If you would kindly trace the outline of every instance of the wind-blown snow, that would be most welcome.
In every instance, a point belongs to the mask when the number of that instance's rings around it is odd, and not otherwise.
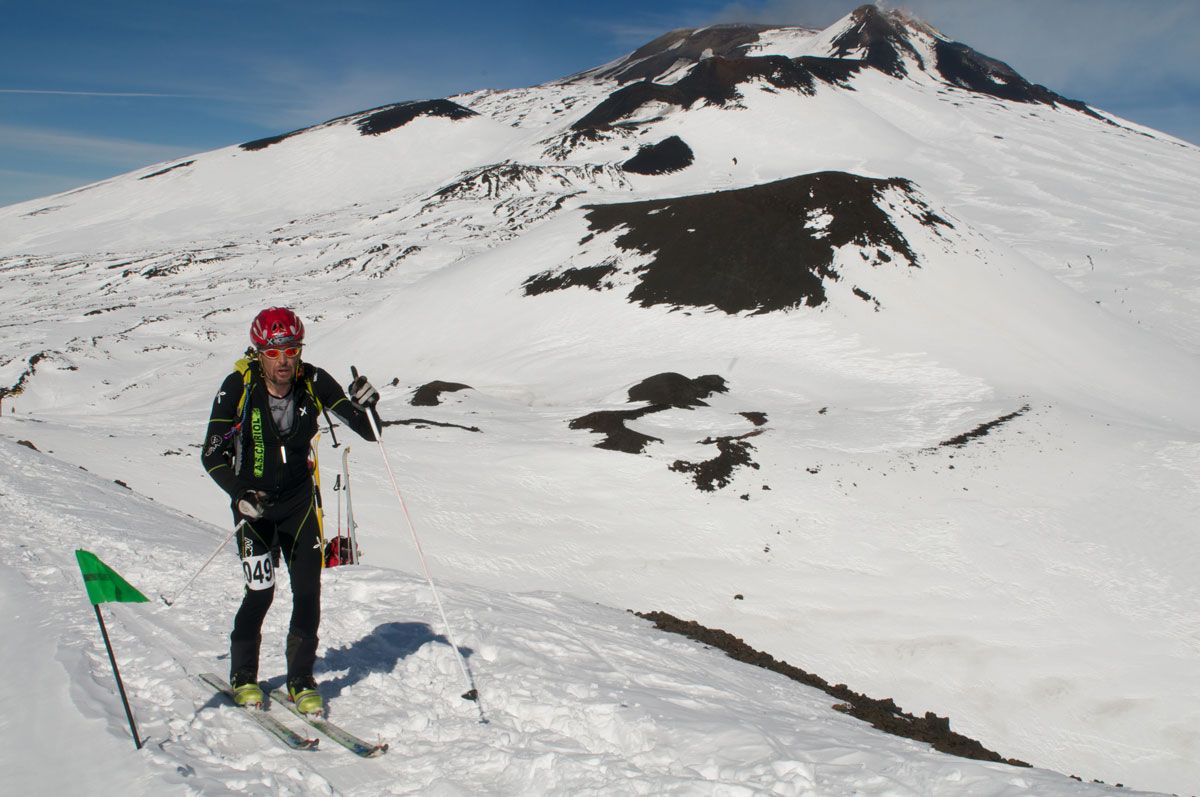
[[[46,711],[58,732],[78,739],[103,729],[90,762],[135,793],[160,793],[166,781],[207,793],[377,793],[380,787],[438,793],[736,793],[735,785],[770,793],[1103,793],[1048,773],[948,759],[828,712],[828,699],[653,630],[621,610],[660,610],[730,631],[761,650],[918,714],[932,710],[1000,754],[1081,777],[1184,794],[1200,788],[1200,598],[1194,518],[1200,509],[1200,279],[1198,275],[1200,150],[1161,134],[1059,105],[1005,102],[910,70],[907,79],[864,68],[842,85],[817,82],[813,96],[751,80],[728,105],[662,106],[661,117],[583,134],[571,127],[620,87],[591,73],[539,87],[452,97],[478,117],[422,117],[375,137],[347,125],[320,126],[253,153],[234,147],[148,168],[73,192],[0,210],[0,386],[24,390],[2,400],[4,556],[0,590],[17,617],[0,627],[38,666],[2,682],[62,694]],[[386,445],[467,648],[491,724],[478,727],[436,628],[375,447],[349,437],[366,566],[327,572],[323,652],[334,717],[382,733],[393,745],[383,762],[345,762],[334,749],[297,760],[239,717],[208,704],[190,673],[220,670],[239,589],[231,555],[221,557],[180,606],[107,608],[153,745],[133,754],[70,551],[84,546],[150,592],[177,586],[212,551],[229,521],[225,499],[203,473],[196,455],[213,392],[245,345],[249,319],[267,304],[293,305],[311,330],[305,358],[348,380],[352,363],[381,387]],[[835,251],[822,305],[756,315],[723,313],[712,303],[636,306],[627,297],[656,255],[618,246],[625,229],[592,230],[587,207],[707,195],[823,172],[902,181],[949,227],[921,225],[895,196],[879,200],[920,265],[882,262],[880,246],[854,240]],[[722,377],[728,389],[701,407],[641,413],[625,427],[653,439],[641,455],[594,448],[602,436],[570,423],[593,412],[639,410],[628,388],[666,372]],[[710,493],[674,464],[712,461],[722,439],[741,439],[750,462]],[[818,35],[793,29],[767,33],[751,55],[822,56],[847,20]],[[676,136],[694,155],[690,166],[658,176],[621,169],[642,147]],[[610,284],[525,295],[530,277],[609,266]],[[0,733],[15,761],[52,757],[8,712]],[[471,385],[431,407],[407,403],[431,381]],[[282,598],[270,617],[267,648],[280,639],[287,612]],[[961,447],[940,444],[1013,415]],[[322,436],[326,486],[337,453]],[[797,221],[829,228],[838,221],[818,214]],[[6,645],[4,667],[30,667]]]

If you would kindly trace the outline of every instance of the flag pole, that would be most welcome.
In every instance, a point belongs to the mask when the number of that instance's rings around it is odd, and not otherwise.
[[[141,750],[142,742],[138,733],[135,722],[126,694],[103,618],[98,604],[93,604],[94,609],[113,670],[120,695],[135,743],[136,749]]]

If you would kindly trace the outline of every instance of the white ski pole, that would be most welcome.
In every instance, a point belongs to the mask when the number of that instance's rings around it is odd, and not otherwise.
[[[348,466],[348,457],[350,450],[350,446],[345,446],[342,457],[342,468],[343,490],[345,494],[346,514],[346,526],[350,549],[350,563],[356,565],[360,563],[356,531],[357,524],[354,519],[352,507],[352,496],[350,486],[350,476]]]
[[[183,587],[178,590],[172,599],[168,599],[164,594],[159,596],[167,606],[171,608],[178,599],[221,551],[229,541],[241,528],[247,521],[243,518],[222,541],[213,553],[187,582]]]
[[[400,491],[385,450],[372,408],[367,408],[366,413],[380,450],[392,486],[407,522],[425,578],[430,588],[445,629],[447,638],[454,652],[468,691],[462,695],[463,699],[478,702],[478,693],[454,636],[432,577],[418,536],[410,514]],[[352,376],[356,381],[359,375],[356,367],[351,366]]]

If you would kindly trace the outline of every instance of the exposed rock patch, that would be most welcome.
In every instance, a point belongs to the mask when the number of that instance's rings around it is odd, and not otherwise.
[[[1018,410],[982,424],[969,431],[939,443],[936,447],[963,447],[972,440],[986,436],[994,429],[1028,412],[1031,408],[1029,404],[1025,404]]]
[[[950,730],[950,721],[931,712],[920,717],[904,712],[889,698],[880,700],[853,691],[844,684],[830,685],[826,680],[750,647],[742,640],[723,630],[707,628],[694,621],[685,621],[664,612],[635,613],[654,623],[656,628],[678,634],[724,652],[733,659],[781,674],[793,680],[821,690],[840,701],[834,708],[869,723],[878,730],[929,744],[937,751],[971,759],[1005,763],[1025,768],[1031,765],[1016,759],[1006,759],[974,740]]]
[[[681,62],[697,62],[708,56],[732,57],[743,55],[746,47],[758,41],[760,32],[770,28],[764,25],[731,25],[712,25],[701,29],[678,29],[663,35],[641,47],[613,67],[588,75],[603,79],[614,79],[622,83],[655,79],[674,68]]]
[[[419,116],[439,116],[457,120],[479,115],[474,111],[445,99],[414,101],[391,104],[335,118],[320,124],[254,140],[238,145],[244,151],[258,151],[310,130],[338,124],[354,123],[361,135],[379,135],[401,127]]]
[[[374,109],[355,122],[361,135],[379,135],[404,126],[419,116],[435,116],[458,120],[479,115],[475,111],[445,99],[403,102]]]
[[[470,385],[436,380],[418,387],[409,403],[413,406],[438,406],[441,402],[441,394],[445,392],[454,392],[471,389]]]
[[[743,435],[735,437],[730,436],[704,439],[701,444],[715,444],[719,452],[715,458],[701,462],[695,463],[677,460],[669,468],[673,471],[691,474],[696,487],[701,491],[712,492],[728,485],[732,479],[734,470],[740,467],[760,468],[751,458],[750,453],[755,447],[745,439],[760,434],[762,430],[756,430]]]
[[[901,263],[918,268],[918,258],[884,206],[891,191],[901,194],[891,213],[906,213],[929,228],[952,226],[925,206],[910,182],[901,178],[875,179],[839,172],[820,172],[742,189],[660,200],[586,206],[586,217],[593,234],[616,231],[618,248],[648,256],[653,260],[628,271],[637,281],[627,298],[642,305],[714,308],[732,314],[747,312],[755,314],[806,306],[815,308],[826,301],[825,282],[842,279],[832,265],[837,249],[849,243],[859,247],[871,267]],[[526,280],[526,294],[584,284],[582,280],[562,277],[565,272],[548,271]],[[592,272],[588,287],[600,289],[600,272]],[[616,273],[606,266],[602,279],[613,286]]]
[[[1027,103],[1039,103],[1053,106],[1061,104],[1100,120],[1110,122],[1095,112],[1082,101],[1065,98],[1041,85],[1030,83],[1006,63],[986,56],[961,43],[937,39],[935,43],[936,69],[947,82],[965,89],[1011,101]]]
[[[265,137],[240,144],[239,148],[245,151],[259,151],[299,134],[309,128],[303,128],[286,133]]]
[[[190,166],[194,164],[195,160],[190,160],[170,166],[138,178],[140,180],[145,180],[162,175],[174,170]]]
[[[9,396],[13,396],[20,395],[27,385],[29,381],[36,373],[38,365],[49,356],[48,352],[42,351],[31,356],[28,360],[28,366],[20,375],[17,381],[13,385],[8,387],[0,386],[0,399]],[[67,366],[67,370],[75,370],[75,366]]]
[[[648,378],[628,389],[629,402],[646,402],[652,405],[656,405],[658,410],[670,407],[688,408],[698,406],[707,406],[703,400],[713,394],[727,392],[726,380],[718,375],[706,375],[691,379],[674,372],[666,372]]]
[[[544,191],[581,191],[597,185],[605,185],[615,188],[628,187],[628,179],[610,164],[567,164],[546,166],[504,162],[474,169],[461,175],[456,181],[437,190],[430,199],[488,199],[492,200]]]
[[[569,429],[586,429],[593,432],[605,435],[604,439],[594,446],[598,448],[636,454],[641,454],[650,442],[662,442],[662,440],[627,428],[625,422],[665,409],[659,405],[637,409],[609,411],[597,411],[570,421]]]
[[[680,171],[694,163],[694,154],[690,147],[678,136],[672,136],[657,144],[642,146],[634,157],[622,164],[622,168],[627,171],[647,175],[660,175]]]
[[[400,420],[382,421],[380,425],[382,427],[401,425],[412,426],[419,428],[425,427],[454,428],[461,429],[466,431],[478,433],[482,431],[480,428],[473,426],[468,426],[446,422],[441,422],[418,418]]]
[[[706,375],[692,379],[676,372],[664,372],[645,379],[629,389],[627,394],[629,402],[644,402],[648,405],[639,409],[597,411],[570,421],[570,429],[584,429],[605,435],[604,439],[594,447],[638,454],[642,453],[649,443],[663,440],[626,428],[625,422],[675,407],[684,408],[707,406],[703,400],[715,392],[727,392],[726,381],[718,375]]]
[[[814,94],[816,82],[825,81],[834,67],[824,62],[816,73],[806,63],[807,59],[789,59],[783,55],[733,58],[714,57],[703,60],[696,64],[685,77],[672,84],[659,84],[644,80],[618,89],[572,126],[576,130],[610,128],[648,104],[661,103],[686,109],[701,101],[718,106],[725,106],[741,98],[738,86],[746,83],[761,82],[775,89],[791,90],[808,95]],[[852,62],[840,68],[845,75],[861,68],[862,63]]]
[[[922,69],[938,76],[950,84],[971,91],[1014,102],[1046,104],[1052,106],[1061,104],[1097,119],[1107,121],[1081,101],[1068,99],[1040,85],[1030,83],[1006,63],[982,54],[967,45],[946,39],[933,27],[898,10],[882,10],[873,5],[864,5],[852,12],[852,26],[833,41],[834,53],[839,59],[847,59],[856,54],[869,66],[897,78],[906,77],[905,57],[911,59]],[[913,33],[922,34],[931,40],[934,48],[934,64],[928,64],[912,41]]]
[[[529,277],[522,285],[525,296],[531,296],[572,287],[586,287],[593,290],[611,289],[615,285],[607,279],[616,274],[619,269],[610,260],[595,266],[567,269],[557,273],[546,272]]]
[[[907,76],[903,54],[909,55],[924,69],[924,60],[909,39],[907,26],[919,26],[928,34],[936,36],[936,32],[900,11],[882,11],[872,5],[864,5],[852,12],[851,27],[832,41],[834,55],[841,60],[856,55],[869,66],[897,78]]]

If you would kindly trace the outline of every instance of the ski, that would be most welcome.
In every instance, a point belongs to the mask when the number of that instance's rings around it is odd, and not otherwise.
[[[371,744],[358,737],[326,719],[301,713],[285,692],[280,689],[276,689],[271,692],[271,697],[275,702],[284,704],[294,714],[333,741],[341,745],[357,755],[366,758],[373,758],[381,755],[388,750],[388,743]]]
[[[227,681],[212,673],[201,673],[199,678],[222,694],[229,698],[231,705],[240,710],[256,722],[259,726],[291,748],[298,750],[314,750],[320,741],[316,738],[307,738],[288,727],[265,710],[250,706],[240,706],[233,702],[233,689]]]

